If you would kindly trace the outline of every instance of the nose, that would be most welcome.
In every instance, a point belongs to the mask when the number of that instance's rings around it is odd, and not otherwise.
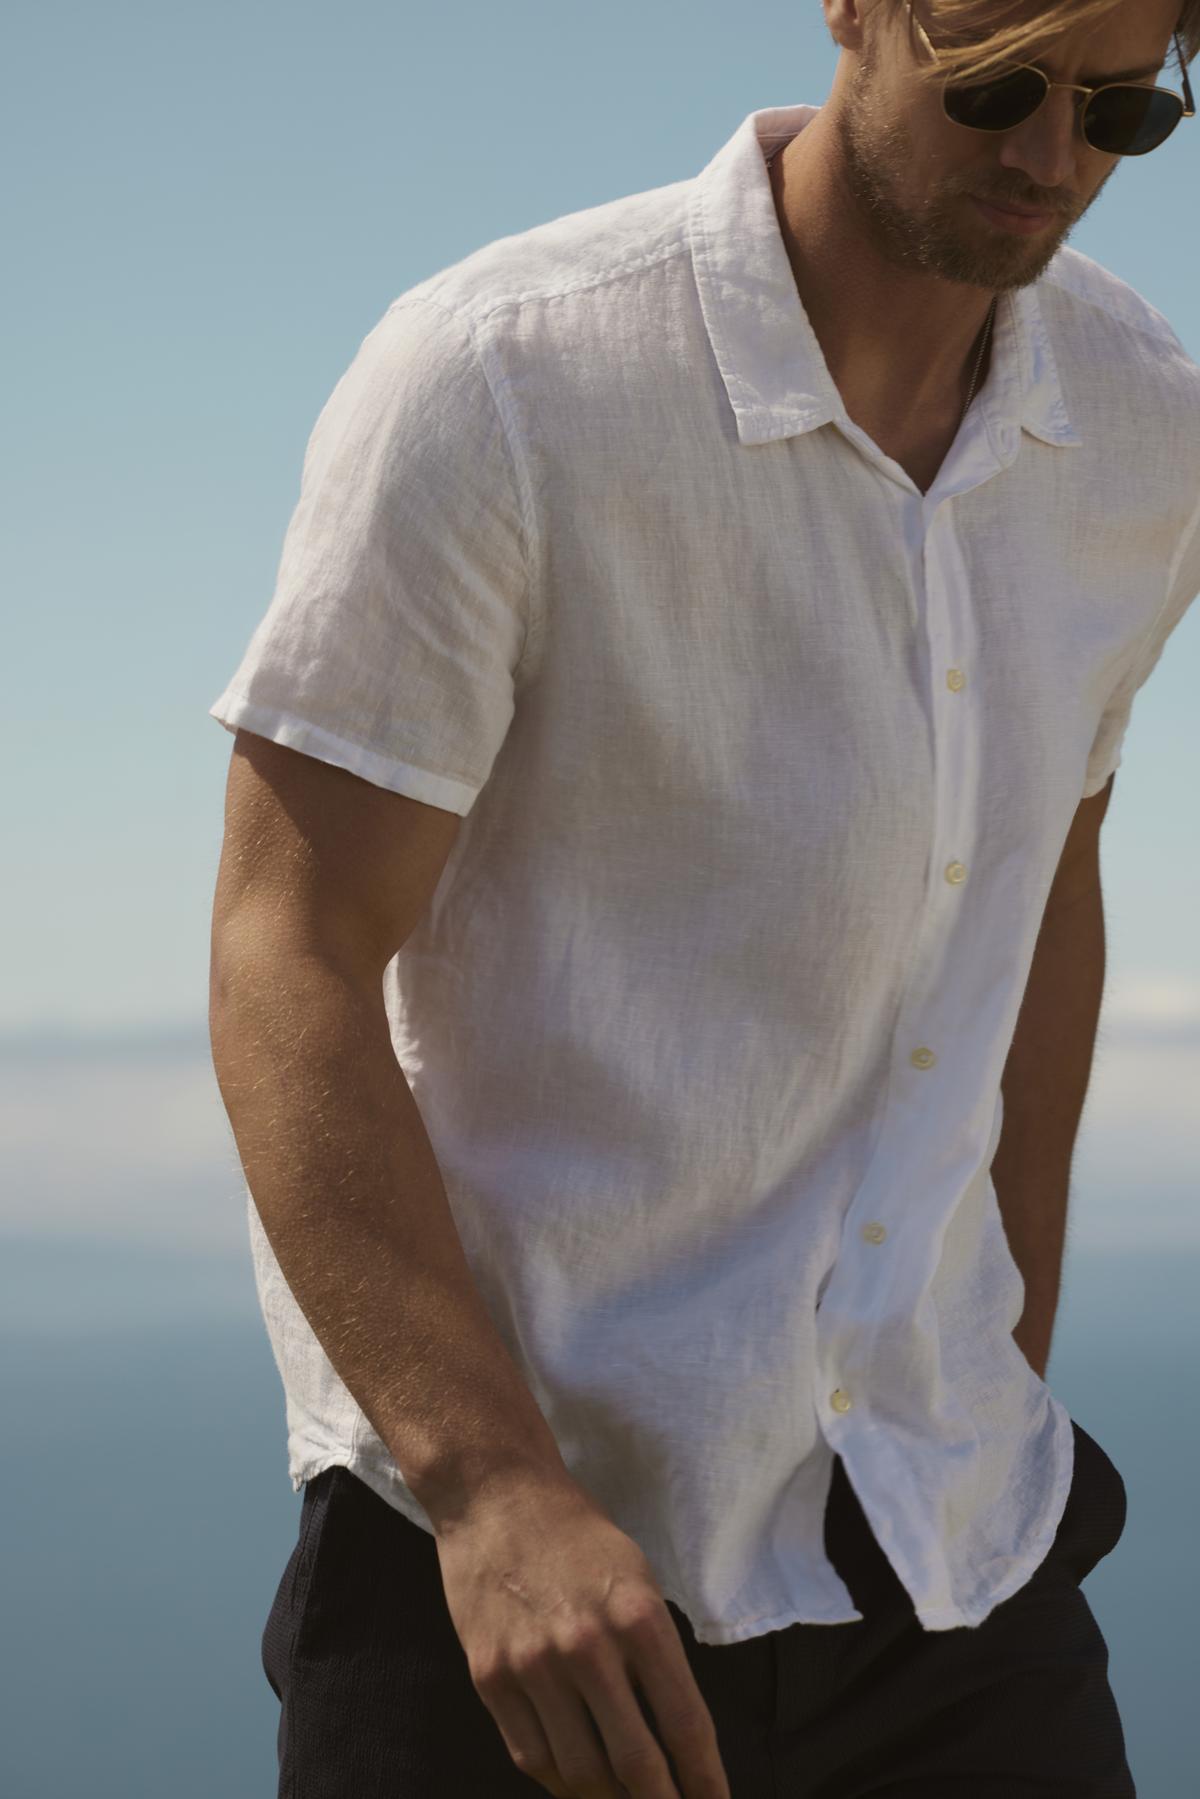
[[[1004,167],[1018,170],[1038,191],[1049,193],[1072,186],[1079,150],[1088,148],[1082,133],[1082,106],[1085,96],[1063,88],[1054,88],[1034,115],[1004,134],[998,159]]]

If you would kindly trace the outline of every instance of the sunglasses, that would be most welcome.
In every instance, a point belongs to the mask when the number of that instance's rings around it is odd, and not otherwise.
[[[1088,96],[1082,115],[1083,135],[1090,146],[1108,155],[1143,155],[1161,146],[1183,118],[1196,116],[1185,59],[1176,34],[1174,40],[1184,83],[1184,98],[1168,88],[1116,82],[1093,88],[1051,81],[1034,65],[1017,64],[977,83],[947,83],[943,89],[943,109],[952,122],[970,129],[993,132],[1010,130],[1036,113],[1054,87],[1066,87]],[[936,59],[937,52],[908,0],[908,10],[929,54]]]

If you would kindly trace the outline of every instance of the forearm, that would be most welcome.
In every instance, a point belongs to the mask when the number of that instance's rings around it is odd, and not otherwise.
[[[334,1368],[363,1410],[435,1525],[510,1471],[566,1475],[551,1430],[496,1330],[470,1274],[429,1137],[391,1043],[382,993],[298,949],[265,958],[257,952],[214,957],[209,1021],[214,1067],[254,1202],[284,1276]]]
[[[1101,891],[1096,887],[1067,904],[1046,911],[1002,1082],[1004,1107],[1002,1133],[991,1171],[1010,1248],[1026,1284],[1026,1305],[1013,1337],[1039,1376],[1045,1376],[1058,1302],[1066,1232],[1071,1161],[1090,1076],[1105,975],[1105,931]]]

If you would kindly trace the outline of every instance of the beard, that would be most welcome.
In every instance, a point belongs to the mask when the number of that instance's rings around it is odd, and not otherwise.
[[[970,190],[939,187],[933,179],[925,197],[913,199],[902,183],[920,173],[922,158],[916,140],[903,118],[888,116],[881,104],[873,46],[866,39],[852,76],[849,104],[838,109],[835,119],[845,197],[880,259],[904,269],[999,292],[1028,286],[1042,275],[1079,220],[1058,220],[1034,238],[1011,235],[990,227],[963,196]]]

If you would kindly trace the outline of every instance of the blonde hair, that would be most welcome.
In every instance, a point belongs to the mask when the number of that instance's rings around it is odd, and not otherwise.
[[[1035,61],[1057,36],[1087,26],[1098,26],[1126,0],[1052,0],[1030,20],[1028,0],[923,0],[920,22],[933,29],[938,50],[938,61],[922,57],[913,73],[932,84],[948,77],[958,82],[982,80],[1006,64]],[[1182,0],[1176,28],[1185,60],[1190,63],[1200,49],[1200,0]],[[891,0],[893,7],[903,15],[906,26],[912,28],[907,0]]]

